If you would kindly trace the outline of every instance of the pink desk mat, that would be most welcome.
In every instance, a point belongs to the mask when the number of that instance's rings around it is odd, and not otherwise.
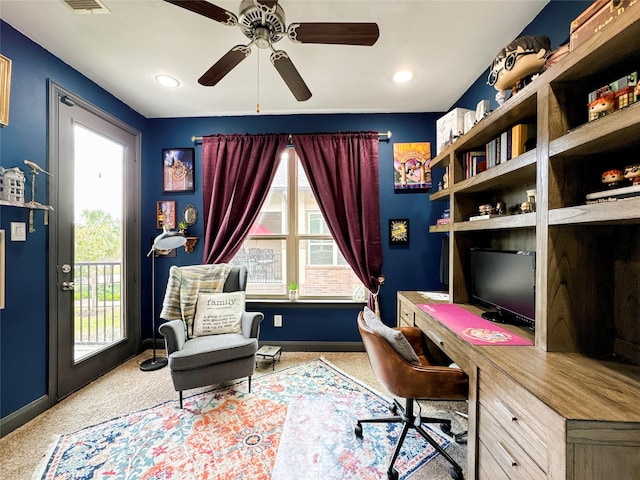
[[[454,304],[437,303],[439,304],[417,304],[418,307],[436,319],[473,345],[495,345],[518,346],[533,346],[532,342],[513,333]]]

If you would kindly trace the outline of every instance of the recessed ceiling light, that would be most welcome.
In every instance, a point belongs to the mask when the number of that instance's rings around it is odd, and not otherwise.
[[[156,81],[162,85],[171,88],[175,88],[179,86],[180,82],[176,78],[166,74],[159,74],[155,76]]]
[[[395,83],[405,83],[412,79],[412,72],[407,70],[401,70],[403,71],[399,71],[394,75],[393,79]]]

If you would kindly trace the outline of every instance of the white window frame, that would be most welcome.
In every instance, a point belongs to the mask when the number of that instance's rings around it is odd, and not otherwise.
[[[286,251],[286,277],[284,287],[288,293],[288,285],[293,282],[300,284],[298,276],[301,256],[300,243],[306,240],[329,240],[334,242],[333,257],[333,265],[342,266],[338,262],[339,251],[330,232],[320,234],[300,233],[297,222],[299,198],[298,177],[299,160],[294,148],[288,146],[287,153],[288,170],[287,175],[287,220],[285,233],[279,234],[264,234],[250,235],[244,240],[284,240]],[[307,295],[301,298],[312,300],[340,300],[351,299],[352,295],[349,293],[342,296],[315,296]],[[266,294],[246,294],[250,298],[285,298],[287,293],[270,295]],[[306,230],[309,231],[310,221],[309,215],[303,220],[307,222]],[[320,210],[316,210],[308,213],[317,213],[322,217]],[[311,252],[307,251],[307,256]]]

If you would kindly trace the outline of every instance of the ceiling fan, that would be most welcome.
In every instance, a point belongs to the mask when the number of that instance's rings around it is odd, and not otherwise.
[[[312,95],[310,91],[286,52],[282,50],[276,50],[272,45],[286,36],[292,41],[298,43],[350,45],[372,46],[379,38],[379,29],[377,23],[339,23],[335,22],[293,23],[287,27],[283,8],[279,5],[277,0],[241,0],[238,16],[205,0],[165,0],[165,1],[229,26],[238,26],[250,41],[247,45],[237,45],[232,48],[199,78],[198,82],[205,86],[214,86],[251,53],[251,46],[256,45],[259,49],[271,49],[271,62],[298,101],[307,101]]]

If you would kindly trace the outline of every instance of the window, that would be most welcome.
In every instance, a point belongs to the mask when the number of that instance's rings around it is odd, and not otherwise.
[[[249,270],[247,296],[267,298],[287,298],[290,283],[297,283],[300,299],[351,299],[354,289],[361,289],[362,285],[340,252],[321,213],[299,160],[293,148],[289,148],[283,156],[261,211],[242,247],[230,263],[247,265]]]

